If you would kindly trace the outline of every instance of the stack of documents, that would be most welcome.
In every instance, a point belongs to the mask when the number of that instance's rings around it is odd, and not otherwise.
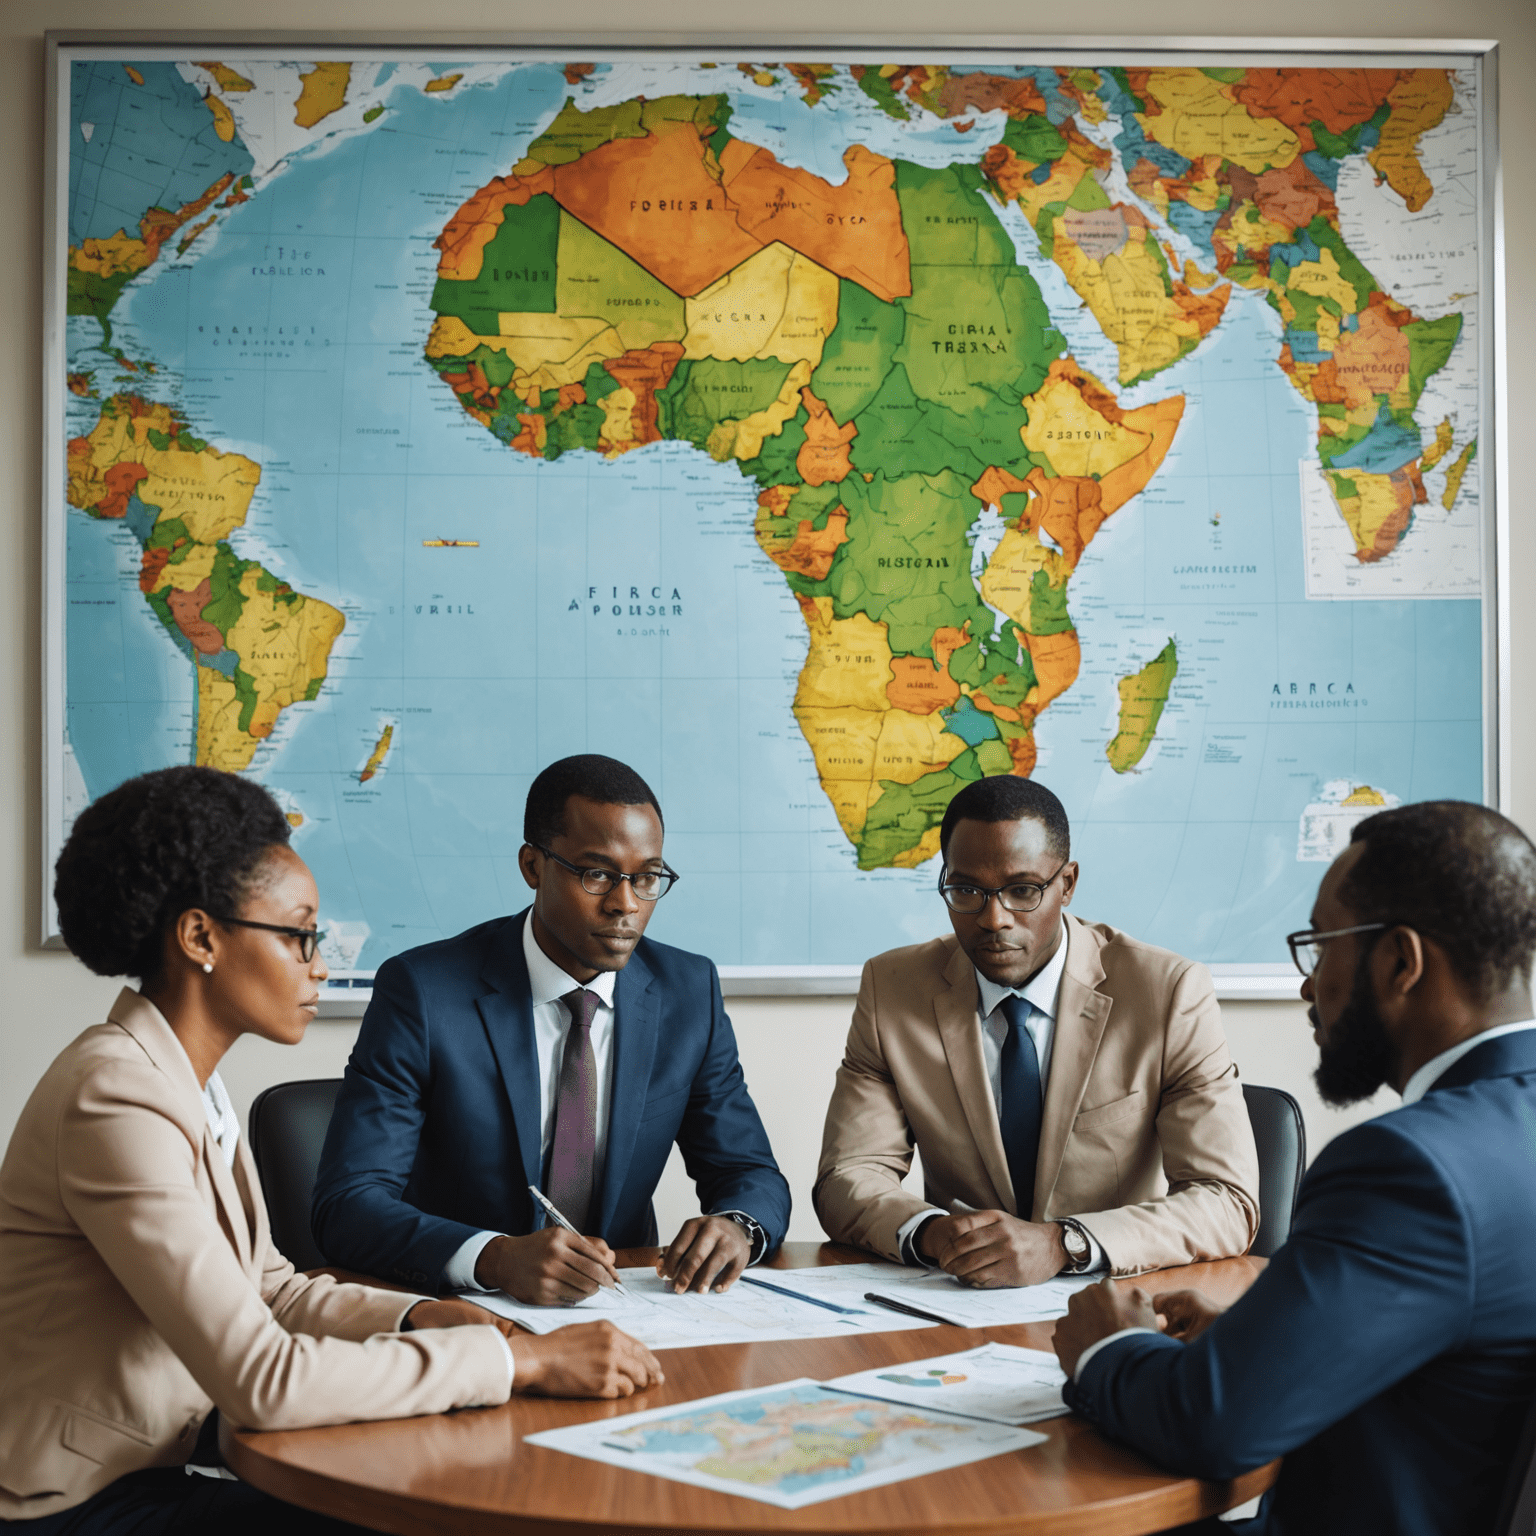
[[[740,1280],[723,1294],[674,1294],[651,1267],[619,1269],[628,1298],[606,1287],[572,1307],[523,1304],[501,1293],[474,1296],[472,1300],[536,1333],[545,1334],[562,1327],[606,1319],[654,1350],[752,1342],[772,1342],[917,1329],[934,1326],[933,1321],[896,1313],[861,1299],[848,1302],[793,1292],[779,1284],[789,1271],[770,1271]],[[877,1266],[899,1271],[899,1266]]]
[[[973,1329],[1054,1319],[1065,1314],[1069,1295],[1093,1281],[1080,1278],[1057,1279],[1024,1289],[971,1290],[940,1271],[920,1271],[886,1262],[751,1272],[722,1294],[674,1294],[652,1267],[625,1268],[618,1271],[629,1297],[605,1288],[574,1306],[535,1306],[497,1292],[472,1298],[478,1303],[538,1334],[604,1317],[652,1349],[792,1340],[910,1330],[945,1323]]]
[[[807,1297],[850,1307],[876,1305],[866,1298],[873,1296],[926,1313],[930,1319],[969,1328],[1013,1325],[1054,1319],[1065,1315],[1071,1294],[1097,1282],[1091,1277],[1060,1277],[1029,1287],[1006,1289],[976,1289],[965,1286],[941,1270],[920,1270],[887,1262],[790,1269],[772,1272],[773,1283]]]

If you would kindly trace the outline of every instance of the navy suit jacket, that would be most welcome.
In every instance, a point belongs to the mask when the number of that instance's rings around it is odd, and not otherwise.
[[[312,1235],[329,1262],[386,1279],[436,1290],[448,1260],[468,1238],[485,1229],[522,1236],[545,1224],[526,1187],[542,1184],[540,1077],[522,932],[525,912],[395,956],[380,968],[324,1144],[312,1210]],[[614,1248],[655,1244],[658,1235],[651,1200],[675,1140],[706,1213],[736,1209],[752,1215],[776,1250],[787,1232],[791,1198],[745,1083],[714,965],[705,958],[643,938],[616,980],[611,1103],[596,1229]]]
[[[1302,1183],[1292,1234],[1248,1292],[1199,1338],[1187,1346],[1159,1335],[1135,1334],[1105,1346],[1065,1390],[1067,1402],[1106,1431],[1174,1471],[1224,1479],[1283,1455],[1283,1470],[1251,1530],[1293,1536],[1390,1532],[1397,1536],[1484,1536],[1491,1528],[1522,1424],[1536,1390],[1536,1030],[1489,1040],[1455,1062],[1422,1099],[1348,1131],[1324,1149]]]

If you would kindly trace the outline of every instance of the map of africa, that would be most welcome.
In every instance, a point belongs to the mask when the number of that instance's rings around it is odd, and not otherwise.
[[[525,904],[516,862],[527,783],[564,753],[601,750],[631,762],[659,793],[678,884],[649,931],[735,968],[844,966],[946,928],[934,887],[942,813],[959,788],[987,774],[1035,775],[1065,800],[1084,877],[1075,910],[1220,966],[1284,966],[1283,933],[1304,923],[1322,860],[1370,810],[1412,799],[1483,796],[1484,493],[1479,458],[1480,109],[1476,69],[1319,59],[1312,65],[965,58],[914,64],[737,62],[673,52],[564,63],[498,53],[439,63],[419,51],[315,62],[260,49],[212,61],[98,47],[65,53],[58,278],[67,298],[54,537],[60,581],[56,847],[78,809],[134,772],[189,761],[252,775],[275,793],[321,886],[328,959],[343,985],[399,951]]]

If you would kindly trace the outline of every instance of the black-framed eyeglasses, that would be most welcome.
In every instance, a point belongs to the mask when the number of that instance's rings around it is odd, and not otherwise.
[[[222,924],[272,932],[295,938],[299,941],[301,959],[306,965],[313,960],[317,947],[326,935],[323,930],[299,928],[258,922],[231,917],[218,916],[214,920]]]
[[[1293,961],[1303,976],[1310,978],[1322,958],[1324,944],[1331,939],[1355,934],[1385,930],[1395,925],[1384,922],[1376,922],[1327,931],[1303,930],[1286,935],[1286,939]]]
[[[578,877],[584,890],[593,895],[606,895],[613,891],[621,881],[628,881],[636,897],[647,902],[657,901],[668,892],[681,876],[664,864],[660,871],[643,871],[632,874],[596,867],[583,868],[572,863],[541,844],[529,844]]]
[[[943,898],[952,911],[965,915],[975,915],[984,911],[991,897],[996,896],[1006,910],[1023,913],[1035,910],[1040,905],[1046,891],[1065,869],[1067,858],[1045,882],[1018,881],[1001,888],[985,888],[965,883],[948,883],[947,868],[941,869],[938,888]]]

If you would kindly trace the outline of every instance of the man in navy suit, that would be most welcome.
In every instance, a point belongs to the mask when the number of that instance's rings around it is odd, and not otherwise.
[[[790,1196],[745,1083],[714,965],[706,959],[642,937],[655,904],[677,877],[662,858],[663,822],[655,797],[637,773],[611,758],[583,754],[546,767],[529,789],[519,869],[534,892],[532,908],[394,957],[381,966],[324,1145],[312,1212],[314,1238],[331,1263],[431,1289],[502,1290],[527,1303],[569,1304],[615,1280],[613,1248],[656,1243],[652,1197],[675,1141],[707,1214],[686,1222],[663,1257],[663,1271],[676,1290],[725,1290],[747,1266],[779,1247],[788,1227]],[[542,1190],[581,1235],[548,1223],[529,1186]]]
[[[1336,1106],[1361,1100],[1389,1081],[1403,1106],[1344,1133],[1327,1146],[1305,1177],[1290,1238],[1247,1293],[1225,1313],[1194,1291],[1157,1296],[1100,1285],[1077,1295],[1055,1334],[1069,1405],[1167,1468],[1222,1479],[1285,1456],[1279,1479],[1250,1529],[1289,1536],[1391,1532],[1399,1536],[1489,1532],[1536,1384],[1536,1036],[1529,980],[1536,943],[1536,847],[1509,821],[1488,809],[1455,801],[1407,805],[1363,821],[1322,882],[1309,931],[1290,936],[1320,1051],[1318,1089]]]

